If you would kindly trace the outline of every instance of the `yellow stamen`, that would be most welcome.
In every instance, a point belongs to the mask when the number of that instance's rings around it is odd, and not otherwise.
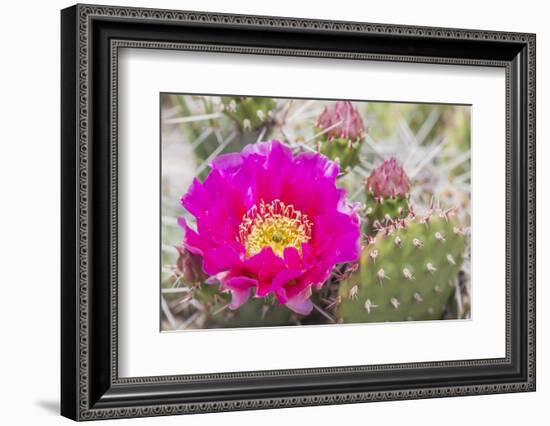
[[[295,247],[301,254],[301,244],[309,241],[311,237],[312,224],[306,215],[295,209],[293,205],[287,205],[283,202],[279,200],[275,200],[267,204],[262,200],[259,205],[254,205],[243,217],[242,222],[239,228],[239,238],[245,247],[247,257],[251,257],[258,253],[265,247],[271,247],[277,256],[283,257],[285,247]]]

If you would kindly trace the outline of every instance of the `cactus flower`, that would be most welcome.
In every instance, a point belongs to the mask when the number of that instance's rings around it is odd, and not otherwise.
[[[333,105],[325,108],[319,117],[316,123],[316,127],[323,133],[319,140],[319,150],[322,154],[339,163],[341,169],[345,171],[349,168],[356,166],[359,162],[359,152],[363,136],[367,132],[364,124],[357,110],[350,101],[338,101]]]
[[[410,190],[410,180],[402,167],[398,163],[396,159],[392,157],[388,160],[386,160],[377,168],[372,171],[366,182],[367,188],[376,198],[394,198],[399,196],[406,197]]]
[[[245,303],[250,296],[263,297],[273,294],[279,303],[302,315],[308,315],[313,307],[311,300],[312,288],[320,288],[327,279],[337,263],[356,261],[359,256],[360,222],[354,205],[347,202],[345,190],[335,187],[339,169],[336,163],[317,153],[302,153],[294,156],[290,149],[278,141],[272,141],[248,145],[239,153],[221,155],[212,162],[210,173],[202,183],[195,179],[182,199],[182,204],[196,219],[196,230],[192,229],[182,217],[178,220],[184,231],[184,245],[186,249],[203,258],[202,269],[211,278],[206,282],[218,282],[222,291],[230,291],[232,298],[230,308],[235,309]]]

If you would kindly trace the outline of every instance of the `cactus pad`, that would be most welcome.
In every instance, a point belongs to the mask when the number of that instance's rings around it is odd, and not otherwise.
[[[395,221],[387,227],[382,229],[372,241],[364,248],[358,270],[341,283],[339,293],[342,301],[337,310],[337,316],[345,323],[396,321],[429,320],[442,319],[446,303],[454,291],[454,280],[460,269],[467,240],[465,229],[460,227],[450,211],[444,212],[440,211],[422,218],[416,217]]]
[[[235,120],[240,129],[244,131],[250,131],[258,129],[271,120],[272,113],[276,106],[276,102],[271,98],[233,96],[235,97],[222,97],[223,109],[224,113]]]
[[[380,224],[385,225],[390,221],[407,217],[410,211],[409,206],[408,197],[399,195],[395,197],[377,198],[371,193],[367,193],[367,200],[366,204],[369,227],[369,233],[371,233],[375,223],[377,220]]]

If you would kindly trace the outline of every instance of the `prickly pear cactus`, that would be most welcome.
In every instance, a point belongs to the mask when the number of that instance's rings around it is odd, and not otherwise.
[[[362,253],[359,270],[341,283],[339,293],[341,301],[337,309],[337,315],[343,323],[425,320],[442,319],[446,303],[454,291],[454,280],[459,271],[467,240],[466,229],[459,226],[451,211],[441,211],[422,218],[416,217],[396,221],[380,231]]]
[[[275,102],[272,98],[235,96],[233,97],[222,97],[223,112],[234,120],[242,131],[251,131],[256,130],[272,120],[273,112],[276,106]]]

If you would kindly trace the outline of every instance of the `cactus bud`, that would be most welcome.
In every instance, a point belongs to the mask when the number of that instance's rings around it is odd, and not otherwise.
[[[325,133],[329,139],[335,139],[339,138],[351,141],[355,141],[361,139],[366,131],[364,124],[357,110],[350,101],[339,101],[329,108],[326,106],[317,121],[317,127],[327,131]]]
[[[368,191],[376,198],[394,198],[398,196],[407,197],[410,190],[410,180],[402,167],[398,163],[396,159],[392,157],[388,160],[386,160],[377,168],[372,171],[366,183]]]
[[[195,284],[204,281],[206,277],[202,269],[202,257],[191,252],[182,246],[176,246],[179,255],[176,264],[176,271],[178,275],[183,276],[184,281],[190,284]]]
[[[335,161],[337,158],[342,171],[355,166],[359,163],[359,152],[362,140],[367,131],[360,115],[351,102],[347,101],[339,101],[329,107],[326,107],[318,118],[315,126],[323,133],[319,142],[319,148],[320,152]]]
[[[392,157],[373,170],[365,182],[367,193],[367,207],[371,209],[369,216],[371,225],[369,231],[374,231],[374,224],[378,221],[387,224],[394,220],[404,218],[409,214],[411,210],[408,203],[408,196],[410,189],[410,181],[404,170],[393,157]]]

